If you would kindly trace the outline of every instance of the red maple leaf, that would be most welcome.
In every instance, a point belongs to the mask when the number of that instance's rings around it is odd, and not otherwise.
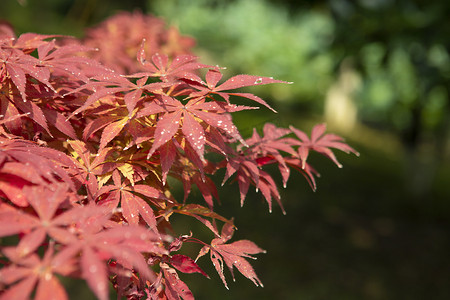
[[[20,50],[8,47],[4,43],[5,40],[0,40],[0,60],[2,63],[1,67],[2,73],[5,72],[2,76],[3,78],[7,78],[12,82],[19,92],[22,98],[23,102],[27,102],[27,96],[25,91],[27,79],[27,76],[33,78],[43,84],[49,89],[56,92],[50,82],[50,70],[47,68],[40,65],[40,60]]]
[[[69,118],[79,113],[84,111],[99,100],[108,96],[123,93],[123,99],[128,110],[130,117],[133,113],[134,109],[138,103],[146,93],[150,92],[150,93],[159,91],[164,87],[169,86],[170,84],[158,82],[154,83],[147,83],[148,77],[149,76],[136,74],[137,75],[124,76],[108,70],[106,70],[98,74],[91,76],[90,81],[76,89],[73,90],[66,94],[66,95],[78,92],[83,90],[91,92],[84,103],[79,107],[73,111]],[[128,77],[138,78],[134,84]]]
[[[61,258],[58,254],[54,255],[53,243],[47,249],[42,259],[37,254],[33,253],[25,257],[17,254],[16,248],[10,247],[6,247],[2,249],[3,254],[10,259],[12,263],[0,270],[0,283],[9,287],[0,295],[0,299],[4,300],[11,299],[29,299],[34,289],[36,288],[34,299],[39,300],[45,300],[49,299],[62,300],[69,299],[67,294],[64,288],[57,278],[56,274],[66,276],[73,272],[76,268],[73,259],[66,260]]]
[[[316,186],[315,177],[320,177],[320,175],[310,164],[306,162],[302,168],[303,163],[304,162],[300,159],[296,157],[286,157],[285,160],[286,164],[303,174],[303,175],[308,182],[310,186],[313,191],[316,191]]]
[[[93,119],[88,123],[83,131],[83,139],[86,141],[92,138],[95,142],[99,138],[99,149],[106,147],[108,143],[114,140],[122,142],[122,138],[131,135],[133,139],[129,141],[129,145],[124,146],[121,142],[121,146],[126,150],[134,145],[138,145],[143,142],[153,137],[153,132],[151,128],[143,126],[145,123],[130,115],[124,105],[118,105],[117,101],[113,98],[109,99],[102,99],[106,100],[100,105],[92,109],[87,110],[84,115],[85,118]],[[95,133],[102,130],[101,135]]]
[[[82,55],[78,55],[76,54],[92,51],[96,51],[96,49],[74,43],[69,43],[62,45],[58,45],[54,39],[50,41],[46,41],[36,48],[38,56],[39,66],[49,68],[52,72],[56,72],[60,76],[62,75],[73,80],[84,82],[88,82],[91,75],[100,72],[107,72],[108,69],[95,60]]]
[[[249,93],[224,92],[226,91],[249,86],[253,86],[274,83],[284,83],[291,84],[287,82],[267,77],[263,77],[251,75],[237,75],[230,78],[221,84],[219,86],[218,84],[222,77],[222,75],[218,68],[208,70],[206,77],[206,83],[198,80],[192,81],[185,81],[191,86],[200,91],[192,94],[193,97],[200,96],[205,96],[209,94],[217,94],[229,103],[230,96],[237,96],[247,98],[265,106],[275,112],[277,112],[262,99],[259,97]]]
[[[240,240],[229,244],[225,244],[232,237],[234,230],[234,225],[227,223],[222,227],[221,237],[213,239],[210,245],[207,245],[202,248],[199,253],[196,260],[200,257],[210,252],[210,258],[215,268],[227,289],[228,288],[223,271],[224,263],[229,269],[234,280],[233,267],[236,267],[244,276],[253,281],[256,286],[263,286],[263,285],[255,273],[253,268],[245,258],[255,259],[252,255],[265,252],[266,251],[260,248],[254,243],[248,240]]]
[[[138,73],[136,74],[160,78],[164,82],[169,82],[181,78],[190,78],[196,70],[204,68],[212,68],[212,66],[206,65],[198,62],[197,57],[190,55],[178,55],[170,62],[168,55],[157,53],[153,54],[150,61],[146,60],[145,45],[145,39],[144,39],[138,52],[137,57],[138,60],[142,65],[146,72]]]
[[[305,169],[305,164],[311,149],[322,154],[326,156],[330,159],[341,169],[342,166],[337,160],[334,154],[330,148],[335,148],[343,151],[347,153],[353,153],[358,156],[360,156],[358,152],[348,145],[344,143],[342,138],[334,134],[324,134],[326,129],[326,124],[317,124],[312,130],[310,139],[304,132],[299,130],[292,126],[290,128],[300,140],[295,143],[299,145],[297,152],[299,157],[302,161],[302,168]]]
[[[107,158],[111,153],[111,149],[105,148],[99,149],[99,152],[95,154],[94,149],[84,142],[77,140],[69,140],[68,143],[73,150],[72,154],[76,159],[76,167],[72,172],[74,178],[80,186],[82,185],[86,186],[88,199],[92,199],[97,192],[99,187],[97,176],[110,172],[116,167],[116,163],[112,161],[108,161]]]
[[[260,175],[260,169],[258,165],[257,161],[250,156],[239,155],[237,152],[234,157],[233,155],[223,162],[226,163],[226,168],[225,175],[223,180],[222,185],[234,174],[236,173],[236,179],[238,183],[240,194],[240,203],[242,207],[247,193],[251,184],[257,186],[259,181]]]
[[[106,299],[108,294],[106,265],[103,261],[113,258],[117,260],[125,267],[136,267],[144,278],[151,279],[153,275],[148,268],[141,252],[150,252],[160,254],[167,254],[166,250],[157,245],[156,241],[160,241],[160,237],[148,231],[142,227],[132,226],[124,227],[120,226],[105,230],[104,228],[109,222],[110,215],[103,207],[91,205],[82,207],[75,207],[66,211],[60,215],[54,216],[56,210],[60,204],[64,190],[58,189],[55,196],[51,198],[51,191],[46,193],[42,190],[32,190],[28,193],[29,201],[37,211],[37,216],[28,215],[3,205],[1,210],[2,222],[7,222],[8,226],[2,225],[2,236],[24,231],[31,232],[24,236],[19,244],[15,249],[15,257],[23,257],[40,245],[47,234],[64,246],[58,254],[59,261],[66,261],[79,260],[83,277],[87,282],[99,299]],[[14,286],[10,290],[15,291]],[[81,256],[76,255],[81,252]]]
[[[142,184],[129,185],[128,179],[123,182],[118,171],[114,169],[112,176],[114,185],[104,185],[98,192],[96,198],[100,197],[104,194],[110,194],[111,197],[108,197],[108,202],[111,209],[116,208],[120,201],[120,206],[122,211],[122,215],[129,224],[135,225],[139,224],[139,217],[140,215],[150,228],[156,232],[158,232],[156,227],[157,223],[153,210],[147,202],[140,194],[148,198],[167,199],[162,192],[155,188],[148,185]]]
[[[0,137],[0,190],[15,204],[19,206],[29,206],[23,194],[19,191],[25,186],[34,184],[41,185],[48,185],[48,183],[58,183],[62,181],[66,183],[72,191],[76,190],[73,182],[68,171],[74,168],[75,164],[68,156],[61,152],[54,149],[39,146],[35,143],[30,141],[14,139],[16,140],[5,139]]]
[[[149,280],[153,281],[157,278],[149,268],[142,254],[148,252],[157,255],[163,255],[168,253],[161,245],[161,236],[157,235],[141,226],[118,226],[116,223],[112,228],[110,220],[111,214],[103,207],[92,204],[87,206],[72,209],[57,218],[58,222],[63,222],[71,225],[72,230],[77,234],[78,239],[65,243],[59,255],[67,259],[78,258],[81,270],[81,275],[86,281],[97,297],[102,300],[108,299],[108,266],[106,262],[113,259],[122,266],[127,269],[135,268],[140,274],[144,280]]]
[[[194,300],[194,297],[188,286],[180,279],[175,269],[170,267],[165,263],[160,263],[160,267],[161,271],[156,279],[146,290],[147,295],[149,300]]]
[[[35,212],[35,214],[28,214],[16,209],[4,206],[0,213],[0,237],[24,233],[16,249],[17,255],[25,256],[33,252],[44,243],[47,236],[61,243],[66,243],[77,239],[65,228],[68,224],[60,222],[56,213],[58,209],[68,197],[68,187],[62,183],[58,185],[54,184],[47,188],[42,186],[24,187],[23,194]]]
[[[65,122],[66,116],[57,111],[58,109],[67,110],[64,104],[58,103],[62,99],[57,90],[68,82],[87,82],[91,72],[95,73],[106,72],[106,68],[102,67],[98,62],[75,54],[80,52],[90,50],[86,47],[74,44],[58,46],[54,40],[50,41],[45,40],[54,36],[31,34],[23,34],[17,39],[0,39],[0,76],[2,84],[1,98],[3,102],[12,104],[21,112],[29,114],[29,118],[41,126],[50,135],[48,124],[52,125],[65,134],[72,138],[76,137],[74,130],[69,122]],[[37,58],[30,54],[35,51],[37,52]]]
[[[290,173],[290,169],[285,162],[285,153],[296,156],[296,152],[292,147],[293,143],[292,138],[282,138],[292,132],[288,129],[280,128],[270,123],[266,123],[263,128],[264,137],[261,137],[255,129],[251,138],[246,140],[249,147],[248,149],[243,150],[246,155],[249,155],[256,159],[259,166],[262,166],[270,163],[277,162],[283,179],[283,185],[286,186]]]
[[[206,102],[201,98],[195,98],[190,100],[185,104],[174,98],[162,95],[145,107],[138,113],[137,117],[162,113],[156,125],[155,135],[155,139],[149,153],[149,157],[160,147],[171,139],[177,132],[180,126],[184,137],[190,144],[201,160],[204,160],[203,156],[205,141],[205,127],[208,125],[217,128],[232,137],[244,142],[236,127],[233,123],[226,107],[215,102]]]
[[[177,254],[170,256],[169,263],[176,269],[184,273],[199,273],[208,278],[210,277],[196,264],[194,260],[189,257],[185,255]]]
[[[266,123],[261,135],[255,130],[251,138],[244,140],[232,120],[232,113],[257,108],[230,104],[230,96],[243,97],[272,109],[264,100],[250,93],[240,92],[241,88],[273,83],[287,83],[273,78],[248,75],[238,75],[222,81],[221,68],[201,64],[196,57],[189,55],[174,56],[189,49],[175,29],[165,32],[161,20],[150,23],[140,13],[120,17],[91,32],[88,45],[95,45],[96,35],[101,35],[101,45],[112,45],[94,54],[80,42],[58,41],[54,35],[23,34],[16,39],[10,27],[0,25],[0,150],[0,238],[13,236],[17,242],[15,247],[2,247],[3,267],[0,271],[0,299],[67,299],[66,293],[57,279],[58,275],[82,277],[100,300],[107,300],[110,281],[120,297],[139,300],[147,295],[149,299],[190,300],[194,297],[177,272],[206,274],[190,256],[170,253],[180,250],[183,242],[194,242],[202,245],[198,258],[210,252],[210,259],[224,284],[228,289],[223,269],[225,264],[232,273],[236,269],[258,286],[262,284],[247,259],[265,251],[249,240],[230,242],[235,228],[232,222],[213,211],[214,200],[219,201],[218,190],[211,176],[221,169],[225,171],[224,182],[233,177],[238,182],[242,206],[251,185],[266,201],[271,212],[274,199],[284,212],[275,180],[264,168],[274,164],[279,168],[284,186],[288,181],[291,167],[302,173],[314,190],[317,173],[308,161],[311,150],[323,154],[339,165],[332,148],[358,154],[338,136],[325,133],[325,124],[315,126],[310,137],[296,128],[285,129]],[[175,238],[169,218],[178,214],[193,218],[205,225],[215,235],[209,245],[189,234]],[[184,199],[178,202],[167,180],[168,176],[183,183]],[[208,205],[186,204],[187,198],[195,185]],[[98,61],[105,61],[117,70],[133,70],[134,74],[121,74],[101,65]],[[93,60],[82,55],[108,56],[112,53],[113,60]],[[150,47],[145,48],[141,33],[149,33]],[[134,64],[129,57],[140,45]],[[219,234],[218,221],[225,222]],[[121,43],[116,41],[132,41],[132,45]],[[133,16],[139,24],[132,25]],[[146,60],[146,50],[151,58]]]
[[[47,133],[51,134],[48,125],[46,117],[43,112],[41,108],[33,101],[24,100],[17,95],[18,87],[16,87],[12,81],[7,79],[2,84],[0,91],[0,100],[5,111],[8,110],[12,110],[26,114],[28,117],[44,129]],[[19,126],[16,125],[17,131],[18,133],[22,128],[22,122],[19,122]],[[25,84],[24,82],[23,93],[22,97],[25,97]]]

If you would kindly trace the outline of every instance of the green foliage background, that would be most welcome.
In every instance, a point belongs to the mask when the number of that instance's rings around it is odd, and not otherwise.
[[[222,205],[216,209],[227,217],[235,216],[239,229],[236,238],[249,238],[269,252],[252,263],[266,287],[257,288],[239,274],[228,292],[206,260],[199,263],[214,280],[207,280],[196,275],[182,276],[199,299],[450,299],[450,188],[450,149],[449,145],[450,113],[449,89],[450,65],[450,22],[448,18],[450,6],[446,1],[380,0],[325,0],[319,1],[269,0],[137,0],[131,1],[71,0],[67,1],[49,0],[29,1],[3,0],[0,4],[0,17],[14,25],[18,33],[29,32],[67,34],[81,36],[85,27],[98,23],[119,10],[140,10],[165,17],[168,23],[177,25],[182,33],[194,36],[198,43],[196,51],[204,62],[226,66],[229,74],[243,73],[273,77],[295,83],[289,86],[276,85],[256,88],[253,92],[264,97],[280,112],[276,115],[264,109],[234,116],[244,136],[249,136],[253,127],[261,128],[265,122],[273,122],[280,126],[294,125],[307,131],[317,122],[327,121],[330,129],[344,135],[349,143],[361,153],[361,158],[338,156],[345,168],[339,169],[317,157],[317,166],[322,175],[316,193],[311,192],[301,175],[294,175],[282,194],[288,214],[284,216],[276,210],[270,215],[260,196],[255,193],[249,196],[244,208],[239,208],[237,187],[221,189]],[[81,288],[71,289],[73,299],[88,299],[89,295],[80,294]],[[186,233],[184,219],[175,224],[179,232]],[[199,226],[194,228],[194,234],[205,235]],[[198,249],[189,247],[193,257]],[[333,116],[343,113],[338,121]]]

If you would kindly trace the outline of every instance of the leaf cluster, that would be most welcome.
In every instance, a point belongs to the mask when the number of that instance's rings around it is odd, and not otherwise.
[[[153,42],[143,37],[135,58],[140,68],[135,72],[122,73],[114,66],[81,54],[94,50],[79,41],[72,43],[54,36],[29,33],[16,37],[10,31],[0,36],[0,237],[19,236],[17,245],[1,247],[3,267],[0,272],[1,299],[26,299],[33,295],[37,299],[68,299],[67,294],[57,276],[70,276],[84,279],[99,299],[108,299],[108,284],[112,283],[119,296],[129,299],[193,299],[193,295],[177,273],[198,273],[209,277],[190,256],[178,254],[184,243],[197,243],[202,246],[198,258],[210,252],[210,258],[225,286],[224,263],[233,275],[234,267],[257,285],[263,285],[246,259],[264,251],[248,239],[229,243],[235,228],[233,221],[215,213],[214,207],[219,198],[217,188],[211,177],[220,169],[225,169],[224,181],[237,181],[242,205],[250,186],[259,190],[272,210],[272,198],[282,207],[277,186],[271,175],[263,169],[268,165],[277,164],[285,186],[292,168],[302,172],[314,190],[316,172],[307,159],[311,150],[322,153],[340,166],[330,148],[357,153],[337,136],[325,133],[325,124],[314,126],[310,137],[296,128],[281,128],[266,123],[262,137],[255,131],[251,138],[244,139],[232,120],[232,113],[257,108],[234,104],[230,100],[246,98],[273,110],[262,98],[238,90],[243,87],[285,82],[271,78],[239,74],[223,81],[220,67],[201,64],[196,57],[186,54],[170,57],[161,50],[148,55],[146,45]],[[171,221],[181,214],[194,218],[211,231],[212,239],[209,243],[185,233],[175,233],[170,228]],[[184,199],[177,199],[172,195],[168,177],[181,182],[184,189]],[[189,203],[188,197],[193,186],[199,188],[205,204]],[[221,158],[213,161],[209,158],[212,153]]]

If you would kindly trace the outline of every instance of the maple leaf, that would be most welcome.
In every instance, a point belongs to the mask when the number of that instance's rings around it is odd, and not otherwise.
[[[124,126],[130,120],[126,117],[122,118],[115,122],[109,123],[104,129],[100,140],[99,149],[101,149],[105,148],[107,144],[117,136],[122,130]]]
[[[249,93],[238,93],[224,92],[226,91],[249,86],[253,86],[274,83],[284,83],[289,84],[291,83],[267,77],[263,77],[251,75],[237,75],[230,78],[221,84],[219,86],[218,84],[222,77],[222,73],[216,68],[208,70],[205,79],[206,83],[197,80],[193,81],[185,81],[191,86],[200,91],[192,94],[193,97],[200,96],[204,96],[208,94],[217,94],[229,103],[230,96],[237,96],[247,98],[265,106],[271,110],[276,112],[272,107],[259,97]]]
[[[265,251],[251,241],[241,240],[229,243],[235,229],[233,222],[212,211],[214,198],[219,201],[216,185],[210,176],[221,168],[225,169],[224,183],[233,176],[238,181],[241,206],[251,185],[265,198],[271,212],[274,198],[284,212],[275,180],[263,168],[274,163],[279,169],[285,186],[292,168],[301,172],[314,190],[317,173],[307,160],[311,151],[322,153],[340,166],[331,148],[358,154],[338,136],[325,133],[325,124],[313,127],[311,138],[296,128],[284,129],[269,123],[264,126],[262,136],[255,129],[251,138],[244,140],[232,120],[231,113],[259,108],[230,104],[230,96],[247,98],[273,110],[264,100],[252,94],[234,91],[241,88],[265,84],[286,82],[267,77],[236,75],[222,82],[221,68],[200,63],[197,57],[185,55],[190,45],[174,28],[164,32],[164,22],[155,18],[148,18],[139,13],[124,14],[89,32],[86,45],[75,40],[58,42],[53,35],[23,34],[16,39],[11,28],[0,26],[0,237],[16,236],[18,241],[15,247],[1,247],[5,260],[0,276],[1,299],[27,298],[46,299],[66,299],[67,295],[55,275],[83,277],[98,299],[108,300],[108,281],[112,282],[120,298],[141,299],[147,292],[148,299],[193,299],[192,293],[176,272],[206,274],[190,256],[169,253],[179,250],[185,241],[203,244],[197,258],[210,253],[210,259],[224,284],[228,289],[223,269],[226,264],[233,277],[235,268],[257,285],[263,286],[247,259]],[[198,220],[213,232],[214,237],[209,245],[187,234],[176,238],[162,233],[166,229],[171,229],[169,219],[173,214],[182,214]],[[183,203],[178,203],[166,183],[168,175],[182,182],[184,191]],[[193,185],[197,186],[207,205],[185,204]],[[208,159],[211,151],[223,161]],[[224,222],[220,235],[217,220]],[[100,51],[90,51],[98,45],[104,45]],[[97,60],[106,61],[109,67],[102,66]],[[204,79],[198,71],[206,68]]]
[[[249,156],[237,155],[232,157],[231,157],[226,160],[226,169],[224,178],[222,182],[222,185],[234,174],[236,173],[236,179],[238,182],[240,194],[240,202],[241,206],[243,206],[249,187],[252,183],[257,186],[259,181],[260,175],[260,170],[256,161]]]
[[[31,120],[39,125],[51,136],[48,125],[52,125],[61,132],[72,138],[76,138],[74,130],[70,123],[65,120],[68,117],[55,110],[59,109],[66,110],[67,108],[63,105],[57,89],[69,80],[87,82],[89,77],[85,69],[98,72],[105,69],[97,62],[74,54],[81,51],[88,51],[86,47],[78,45],[71,45],[57,46],[55,40],[49,41],[43,40],[53,36],[30,35],[22,39],[23,34],[15,44],[7,45],[0,43],[0,55],[3,85],[1,94],[2,102],[7,100],[18,109],[24,113],[28,113]],[[36,50],[38,57],[33,57],[30,53]]]
[[[162,192],[151,186],[140,184],[129,186],[121,180],[120,176],[117,170],[114,170],[112,174],[114,185],[104,185],[98,192],[96,198],[97,198],[106,193],[112,194],[112,200],[109,204],[112,209],[118,206],[120,200],[120,202],[123,216],[128,223],[135,225],[139,224],[139,216],[141,216],[151,229],[157,232],[157,222],[153,210],[150,206],[140,195],[150,198],[167,199]]]
[[[61,132],[63,133],[67,136],[72,139],[77,139],[77,136],[75,131],[71,123],[66,120],[66,116],[57,111],[44,108],[42,108],[42,111],[48,123],[52,125]]]
[[[57,218],[58,222],[71,223],[79,238],[75,241],[69,241],[59,253],[63,257],[70,259],[75,257],[79,258],[82,273],[82,277],[86,280],[89,286],[100,300],[104,300],[108,299],[108,278],[106,261],[114,259],[126,268],[134,267],[138,270],[143,279],[148,280],[155,280],[155,275],[148,267],[141,252],[149,252],[159,256],[168,253],[160,244],[161,240],[161,236],[155,234],[140,226],[115,226],[111,228],[105,229],[105,227],[109,222],[111,214],[104,207],[92,205],[82,207],[71,209]]]
[[[156,279],[149,287],[145,289],[149,300],[160,300],[164,299],[171,300],[193,300],[194,296],[186,284],[182,281],[180,279],[175,269],[171,268],[165,263],[160,263],[160,267],[161,271]]]
[[[27,102],[27,96],[25,91],[27,79],[27,76],[33,78],[43,84],[49,89],[57,93],[50,82],[50,71],[48,68],[40,66],[40,60],[17,49],[7,48],[3,47],[0,43],[0,60],[2,63],[1,69],[5,71],[7,77],[15,86],[21,95],[23,102]]]
[[[173,143],[169,142],[167,142],[159,148],[159,153],[161,166],[162,176],[162,183],[165,185],[167,178],[167,176],[172,165],[175,161],[178,155],[178,152],[176,147]]]
[[[181,281],[176,272],[173,268],[170,268],[166,263],[161,263],[160,266],[166,282],[165,285],[165,294],[169,300],[181,300],[179,299],[188,300],[193,300],[194,298],[193,294],[185,283]]]
[[[36,215],[24,213],[17,209],[10,209],[0,212],[0,237],[22,233],[24,233],[16,249],[17,255],[25,256],[35,251],[38,247],[42,245],[47,235],[60,242],[66,242],[77,239],[64,228],[66,224],[59,223],[55,212],[68,197],[68,187],[62,183],[57,185],[53,185],[47,188],[40,186],[24,187],[23,194],[27,201],[35,211]]]
[[[182,175],[181,174],[184,190],[184,199],[185,201],[190,193],[192,183],[195,183],[209,207],[212,211],[213,205],[213,197],[219,200],[219,196],[215,184],[212,179],[207,176],[202,177],[200,173],[198,172],[191,173],[187,172],[183,172]]]
[[[72,156],[76,159],[75,161],[77,164],[75,171],[73,171],[73,178],[78,181],[78,185],[85,185],[88,192],[88,197],[92,198],[98,192],[99,184],[97,176],[99,176],[112,171],[116,166],[116,162],[108,161],[106,159],[110,154],[112,150],[108,148],[99,149],[99,153],[93,154],[94,150],[85,143],[78,140],[68,140],[67,142],[73,150],[71,152]]]
[[[270,123],[266,123],[263,128],[264,137],[260,137],[255,128],[251,138],[246,140],[246,142],[249,147],[244,151],[246,155],[250,155],[255,158],[259,166],[262,166],[275,161],[279,164],[279,169],[283,179],[283,185],[285,188],[290,174],[290,170],[286,164],[284,156],[280,151],[296,156],[296,151],[291,147],[296,143],[290,138],[282,138],[291,132],[291,130],[283,128],[279,128]]]
[[[340,168],[342,168],[342,166],[337,160],[334,154],[330,148],[335,148],[343,151],[347,153],[353,153],[359,157],[359,153],[351,147],[344,143],[342,138],[334,134],[324,134],[326,129],[326,124],[317,124],[312,130],[310,138],[303,132],[290,125],[290,128],[294,134],[301,140],[296,143],[300,146],[297,151],[299,157],[302,161],[302,168],[305,169],[305,164],[311,149],[322,154],[326,156],[330,159]]]
[[[147,83],[148,76],[136,74],[136,75],[123,76],[111,71],[105,71],[90,78],[90,81],[76,89],[75,89],[64,95],[72,94],[84,90],[93,92],[87,97],[85,102],[79,107],[73,111],[69,118],[85,110],[99,100],[108,96],[117,94],[122,92],[124,101],[129,113],[129,117],[131,117],[135,107],[142,98],[143,93],[145,96],[147,92],[153,92],[161,90],[163,87],[170,86],[170,84],[158,82],[154,83]],[[134,83],[126,77],[132,77],[137,78],[136,83]]]
[[[34,33],[22,33],[19,37],[13,36],[12,38],[4,39],[2,47],[6,48],[10,48],[19,49],[25,53],[29,54],[41,45],[47,43],[46,39],[58,37],[58,35],[46,35]]]
[[[127,110],[121,103],[117,97],[111,95],[101,99],[101,103],[86,110],[83,117],[89,120],[86,125],[83,131],[83,138],[86,142],[89,139],[96,137],[95,133],[100,130],[112,123],[120,121],[121,119],[125,119],[130,120]]]
[[[56,37],[49,35],[27,34],[22,34],[19,38],[14,40],[14,43],[10,44],[0,43],[0,56],[4,65],[4,68],[12,81],[18,89],[24,101],[26,101],[25,87],[27,76],[37,80],[55,93],[57,93],[50,82],[50,77],[53,72],[59,72],[85,82],[88,81],[88,77],[83,70],[87,67],[98,71],[107,69],[94,60],[74,54],[82,52],[91,51],[94,49],[84,46],[75,44],[61,45],[63,46],[56,45],[55,40],[47,41],[45,40],[51,37]],[[37,49],[37,58],[28,54]]]
[[[107,72],[109,69],[103,66],[97,61],[81,55],[76,54],[92,51],[96,51],[97,49],[74,43],[69,43],[62,45],[57,45],[55,39],[41,44],[36,48],[40,67],[48,67],[53,72],[58,73],[59,76],[66,76],[73,80],[78,80],[84,82],[88,82],[92,72],[93,73]]]
[[[0,190],[15,204],[19,206],[29,206],[25,198],[23,193],[20,192],[24,186],[33,184],[46,185],[49,183],[57,183],[62,181],[68,185],[72,191],[76,190],[68,171],[75,166],[72,160],[63,153],[53,149],[38,146],[37,144],[30,141],[20,140],[12,140],[0,138],[0,158],[2,165],[0,172]]]
[[[269,212],[272,212],[272,197],[276,200],[284,215],[286,213],[281,202],[281,198],[274,180],[268,173],[260,169],[259,159],[251,159],[252,155],[245,156],[240,155],[235,157],[231,158],[226,161],[226,172],[223,180],[222,185],[234,174],[236,173],[236,180],[238,181],[240,196],[240,204],[243,205],[250,186],[251,185],[255,186],[257,192],[260,191],[264,197],[269,206]],[[285,173],[285,168],[289,168],[285,158],[281,157],[283,164],[280,164],[280,171]],[[276,161],[274,158],[265,156],[263,159],[267,159],[271,162]]]
[[[16,175],[5,174],[2,172],[4,174],[0,174],[0,196],[4,197],[9,200],[13,203],[18,206],[25,207],[29,205],[26,199],[21,191],[25,186],[30,184],[30,182]],[[4,165],[8,168],[12,165],[8,163]]]
[[[225,223],[222,229],[221,236],[212,240],[211,244],[203,247],[200,251],[196,260],[209,252],[211,260],[215,268],[227,289],[228,288],[223,271],[224,263],[228,268],[234,280],[233,267],[235,267],[246,277],[252,281],[257,286],[263,286],[263,285],[257,276],[253,268],[245,258],[255,259],[252,255],[265,252],[266,251],[260,248],[254,243],[248,240],[240,240],[229,244],[225,244],[232,237],[234,230],[234,225],[227,223]]]
[[[175,178],[181,181],[183,185],[184,195],[183,203],[186,201],[191,192],[192,185],[195,184],[210,208],[213,209],[213,198],[219,201],[219,195],[214,181],[208,176],[205,174],[213,174],[215,169],[214,164],[208,162],[203,165],[199,158],[195,155],[193,150],[187,145],[184,150],[185,157],[180,155],[179,159],[173,164],[171,174]]]
[[[301,159],[294,157],[288,157],[290,158],[285,158],[285,162],[291,167],[302,173],[308,182],[310,186],[313,191],[316,191],[317,187],[316,186],[315,177],[320,177],[320,175],[311,165],[306,162],[302,168],[303,162]]]
[[[108,103],[105,103],[93,109],[87,110],[84,116],[93,119],[86,126],[83,132],[83,138],[85,141],[92,139],[95,141],[100,138],[99,149],[105,148],[109,142],[114,140],[119,142],[114,145],[119,144],[125,151],[136,144],[139,148],[139,144],[149,139],[153,138],[152,130],[148,129],[152,127],[143,127],[144,122],[133,117],[137,109],[134,110],[131,117],[128,113],[126,108],[122,105]],[[102,130],[101,136],[95,133]],[[132,140],[128,139],[131,134]],[[127,143],[124,145],[124,141]]]
[[[281,201],[281,197],[278,191],[277,186],[275,182],[271,176],[267,173],[263,171],[260,171],[260,176],[257,187],[257,191],[260,190],[269,206],[269,212],[272,212],[272,197],[276,200],[280,207],[284,215],[286,213],[283,206]]]
[[[139,117],[165,112],[159,119],[156,125],[155,134],[155,139],[149,153],[149,157],[160,147],[170,140],[177,132],[181,124],[183,135],[201,160],[203,160],[204,146],[206,140],[204,126],[208,125],[219,129],[231,137],[235,138],[245,143],[236,127],[232,122],[231,117],[227,111],[227,107],[214,102],[206,102],[200,98],[191,99],[185,104],[174,98],[162,94],[161,97],[157,97],[154,102],[143,108],[136,116]]]
[[[9,110],[14,110],[18,112],[20,111],[25,114],[36,123],[40,126],[50,135],[51,135],[47,122],[46,118],[42,110],[35,102],[26,100],[24,101],[17,96],[17,88],[11,80],[6,80],[2,85],[0,89],[0,101],[3,103],[8,103]],[[16,126],[18,132],[21,128],[18,126]],[[24,92],[25,94],[25,82],[24,85]]]
[[[151,56],[151,61],[146,61],[145,44],[146,40],[144,39],[138,52],[137,57],[138,60],[142,65],[146,72],[138,73],[136,74],[160,78],[164,82],[169,82],[174,79],[183,78],[191,78],[195,70],[206,68],[210,68],[213,66],[202,64],[197,61],[197,57],[190,55],[177,55],[169,64],[169,58],[167,54],[156,53]]]
[[[210,277],[196,264],[194,260],[187,256],[178,254],[177,254],[170,256],[170,264],[176,269],[184,273],[199,273],[208,278]]]
[[[15,247],[6,247],[1,250],[12,262],[10,265],[5,267],[0,270],[0,283],[9,287],[0,295],[0,299],[4,300],[11,299],[29,299],[36,286],[36,291],[34,299],[39,300],[46,300],[48,299],[61,300],[69,299],[67,294],[64,288],[57,278],[56,274],[67,276],[75,270],[74,260],[63,260],[56,254],[55,256],[53,246],[51,243],[41,260],[38,255],[33,253],[25,257],[17,256]]]
[[[22,126],[22,122],[21,118],[29,115],[30,113],[20,114],[16,107],[9,102],[10,101],[4,102],[6,101],[0,101],[1,113],[4,117],[0,122],[1,126],[2,124],[1,131],[2,135],[10,139],[14,139],[15,137],[6,132],[7,131],[13,134],[17,135],[21,133]],[[2,97],[0,94],[0,98]]]
[[[113,114],[110,114],[106,115],[100,115],[98,116],[87,124],[83,131],[83,140],[86,141],[90,138],[92,138],[95,133],[105,127],[112,123],[116,122],[123,118],[122,116]]]

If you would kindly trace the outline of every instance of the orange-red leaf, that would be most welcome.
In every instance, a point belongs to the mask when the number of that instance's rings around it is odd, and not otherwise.
[[[175,268],[180,271],[184,273],[199,273],[208,278],[210,277],[189,257],[184,255],[176,254],[170,258],[170,264]]]

